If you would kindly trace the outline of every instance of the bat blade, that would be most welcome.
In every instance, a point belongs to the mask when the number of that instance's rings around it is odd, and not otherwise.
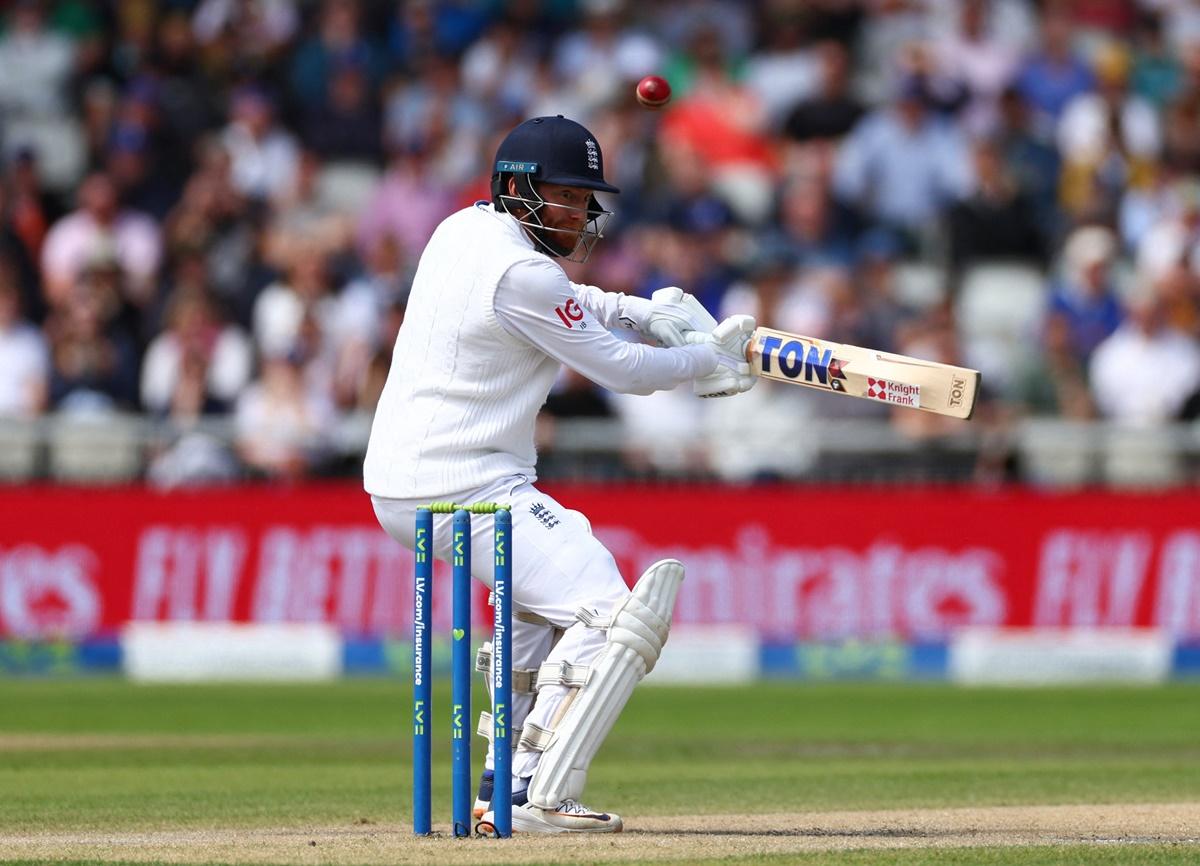
[[[975,370],[759,327],[753,333],[748,354],[753,372],[760,377],[963,419],[972,417],[979,389],[980,373]]]

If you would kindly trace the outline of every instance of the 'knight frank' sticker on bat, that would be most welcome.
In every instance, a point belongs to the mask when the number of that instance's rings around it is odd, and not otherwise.
[[[897,405],[913,408],[920,408],[920,386],[897,382],[890,380],[868,377],[865,397]]]

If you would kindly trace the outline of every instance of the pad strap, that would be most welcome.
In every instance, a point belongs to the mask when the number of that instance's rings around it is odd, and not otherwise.
[[[516,736],[511,744],[513,749],[524,749],[542,752],[549,744],[553,732],[533,724],[527,724],[522,728],[516,728],[512,730]],[[494,737],[493,716],[489,711],[481,711],[476,733],[491,743]]]
[[[479,719],[476,731],[477,735],[487,739],[489,743],[493,741],[494,733],[493,716],[489,711],[485,710],[480,712]],[[522,728],[514,728],[512,731],[515,736],[512,739],[512,747],[514,751],[522,731]]]
[[[553,731],[538,726],[527,722],[523,728],[521,734],[518,739],[516,748],[526,750],[544,752],[549,745],[553,736]]]
[[[511,673],[511,686],[514,693],[535,694],[538,687],[539,671],[530,669],[513,669]],[[484,642],[477,652],[475,667],[476,671],[490,676],[492,669],[492,646],[490,642]]]
[[[556,662],[546,662],[541,665],[537,673],[536,688],[539,690],[548,685],[560,685],[573,688],[582,688],[586,682],[590,669],[590,665],[575,665],[566,661]]]
[[[513,615],[515,619],[529,624],[541,626],[554,626],[551,621],[534,613],[526,611],[514,611]],[[495,607],[495,596],[494,592],[489,592],[487,602],[489,606]]]
[[[607,630],[611,625],[611,617],[607,616],[602,616],[587,608],[580,607],[575,613],[575,618],[587,627],[603,630]]]

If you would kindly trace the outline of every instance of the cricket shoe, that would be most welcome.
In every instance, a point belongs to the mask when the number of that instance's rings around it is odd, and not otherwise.
[[[519,806],[514,803],[512,810],[512,832],[543,833],[605,833],[620,832],[624,829],[622,819],[617,815],[593,810],[573,799],[565,799],[555,810],[543,809],[526,802]],[[482,816],[476,827],[476,834],[489,836],[495,835],[494,812],[490,810]]]

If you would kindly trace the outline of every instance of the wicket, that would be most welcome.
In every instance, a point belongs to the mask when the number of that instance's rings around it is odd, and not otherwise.
[[[431,677],[433,542],[433,514],[453,514],[451,546],[452,572],[452,666],[451,670],[452,816],[454,837],[465,837],[471,834],[472,801],[470,736],[472,659],[471,654],[471,514],[493,514],[494,588],[494,628],[491,677],[493,704],[494,791],[492,800],[497,838],[511,836],[511,734],[509,722],[511,703],[511,587],[512,521],[509,506],[492,503],[459,504],[435,502],[416,511],[413,637],[413,830],[416,835],[431,835],[431,742],[429,725],[432,681]]]

